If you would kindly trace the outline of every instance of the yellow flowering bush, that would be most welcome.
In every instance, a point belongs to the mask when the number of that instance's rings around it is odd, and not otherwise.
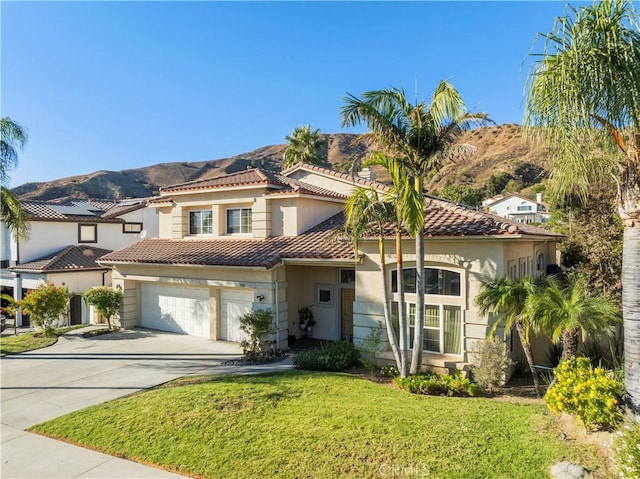
[[[548,408],[555,413],[565,412],[576,415],[588,430],[595,426],[610,427],[621,421],[622,415],[619,405],[621,396],[623,392],[623,384],[600,367],[593,368],[588,358],[580,357],[572,357],[562,362],[556,369],[556,382],[548,390],[544,398]]]

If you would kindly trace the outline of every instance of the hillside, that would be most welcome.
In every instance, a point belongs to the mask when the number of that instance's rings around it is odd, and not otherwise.
[[[162,187],[217,176],[242,170],[254,166],[275,170],[282,169],[282,157],[286,144],[267,146],[229,158],[198,162],[175,162],[119,171],[99,171],[87,174],[64,178],[44,183],[28,183],[12,189],[22,199],[48,200],[67,197],[117,199],[152,196]],[[490,176],[503,172],[525,187],[537,183],[546,176],[547,148],[531,144],[522,138],[521,126],[508,124],[482,128],[466,133],[459,142],[472,144],[477,150],[473,157],[447,164],[430,182],[427,191],[436,191],[449,184],[464,184],[483,190]],[[339,133],[328,135],[322,154],[327,156],[332,167],[338,169],[348,169],[352,162],[364,159],[371,148],[371,140],[360,138],[356,135]],[[375,170],[379,179],[384,180],[384,171]]]

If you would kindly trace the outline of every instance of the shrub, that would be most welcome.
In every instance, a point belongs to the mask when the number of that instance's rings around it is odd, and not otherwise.
[[[623,384],[602,368],[593,368],[588,358],[582,357],[572,357],[562,362],[556,369],[556,383],[550,387],[545,395],[545,401],[549,409],[556,413],[565,412],[576,415],[588,430],[595,426],[610,427],[619,422],[622,416],[619,407],[620,398],[623,391]]]
[[[273,320],[273,315],[271,311],[262,309],[248,312],[239,318],[240,330],[247,334],[248,338],[241,341],[244,355],[246,360],[253,362],[262,362],[270,359],[276,356],[275,342],[265,340],[265,336],[276,333],[276,329]]]
[[[86,291],[83,295],[84,300],[89,304],[94,306],[98,312],[102,314],[106,318],[109,330],[112,330],[111,318],[119,312],[120,305],[122,300],[123,294],[122,290],[104,286],[94,287]]]
[[[629,479],[640,479],[640,422],[633,419],[628,419],[618,431],[613,448],[614,456],[620,472],[620,476]]]
[[[453,375],[438,375],[434,373],[426,373],[409,376],[405,378],[396,377],[395,382],[400,388],[415,394],[468,397],[469,396],[475,396],[477,392],[477,387],[467,378],[462,377],[461,372],[457,372]]]
[[[379,324],[378,327],[371,329],[369,335],[365,338],[363,340],[359,348],[364,354],[361,360],[366,369],[371,372],[375,371],[377,354],[381,351],[381,343],[383,331],[382,327]]]
[[[51,283],[47,282],[38,286],[38,287],[27,294],[19,303],[25,312],[30,315],[32,320],[40,327],[44,330],[46,335],[52,335],[55,324],[60,318],[65,311],[69,297],[68,289],[65,287],[57,287]]]
[[[322,371],[342,371],[358,364],[360,356],[359,352],[351,342],[344,341],[325,344],[319,349],[303,351],[297,354],[293,359],[293,366],[298,369]]]
[[[386,365],[380,369],[380,373],[384,376],[394,378],[399,376],[400,374],[398,368],[395,364],[388,364]]]
[[[473,349],[474,359],[471,368],[474,380],[482,390],[492,392],[496,389],[504,384],[508,370],[514,363],[510,358],[505,343],[496,337],[492,336],[481,342]]]

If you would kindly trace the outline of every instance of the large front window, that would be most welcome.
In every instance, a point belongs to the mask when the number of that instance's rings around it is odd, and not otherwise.
[[[448,270],[432,268],[425,268],[424,272],[424,294],[433,295],[460,296],[460,273]],[[404,293],[416,294],[416,268],[407,268],[403,270],[404,288]],[[398,293],[398,283],[397,272],[395,269],[392,273],[392,293]]]
[[[425,268],[424,281],[425,309],[424,313],[423,350],[427,352],[458,355],[462,354],[462,309],[461,276],[459,272],[437,268]],[[416,268],[406,268],[403,272],[405,299],[405,309],[408,319],[408,330],[410,345],[412,345],[415,331],[416,316]],[[398,310],[398,282],[397,271],[391,271],[391,288],[394,299],[392,303],[392,319],[397,335],[399,331]]]
[[[189,212],[189,235],[213,234],[213,215],[211,210],[201,210],[199,211],[193,211]]]
[[[226,210],[226,217],[227,221],[226,226],[226,234],[247,234],[252,232],[252,210],[249,208],[235,208]]]

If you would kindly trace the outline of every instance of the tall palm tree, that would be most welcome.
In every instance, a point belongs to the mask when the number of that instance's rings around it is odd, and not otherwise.
[[[622,298],[624,325],[625,383],[628,406],[636,415],[640,415],[640,273],[640,139],[640,39],[639,16],[631,2],[604,0],[593,5],[571,10],[571,14],[556,19],[552,32],[540,36],[543,40],[543,51],[533,63],[527,86],[525,125],[530,133],[544,135],[550,144],[554,158],[552,174],[556,196],[562,198],[571,194],[586,198],[590,185],[605,172],[613,174],[618,184],[618,210],[624,225],[622,278],[623,288]],[[604,136],[620,151],[606,158],[596,158],[591,154],[593,141]]]
[[[312,130],[309,124],[304,126],[295,128],[290,136],[284,137],[288,144],[284,154],[284,167],[287,168],[299,163],[306,163],[322,165],[326,162],[319,157],[319,152],[322,142],[319,129]]]
[[[480,292],[474,300],[479,309],[480,313],[485,315],[492,311],[497,317],[490,330],[489,335],[494,335],[497,327],[502,325],[506,332],[515,328],[533,378],[536,395],[540,398],[540,387],[538,375],[535,368],[530,339],[531,333],[536,327],[530,306],[530,300],[536,293],[537,283],[529,277],[519,280],[507,278],[499,278],[482,282]]]
[[[370,133],[384,151],[395,159],[409,173],[413,185],[419,196],[423,199],[423,185],[426,178],[439,170],[444,160],[467,153],[471,150],[466,144],[463,148],[453,145],[460,134],[470,127],[490,121],[485,113],[472,114],[468,112],[457,90],[448,82],[442,81],[437,87],[429,104],[423,102],[412,104],[407,100],[404,90],[396,88],[364,92],[361,99],[348,93],[341,111],[343,127],[365,124],[369,127]],[[407,230],[416,240],[416,287],[418,292],[424,291],[424,204],[420,218],[406,224]],[[424,296],[418,293],[416,305],[416,320],[411,367],[411,373],[416,373],[421,366],[424,325]]]
[[[613,326],[619,319],[618,311],[614,303],[608,298],[589,290],[588,278],[585,274],[574,273],[569,275],[565,281],[557,277],[552,276],[548,278],[544,288],[540,288],[539,293],[531,297],[532,314],[540,324],[541,329],[548,333],[554,342],[561,340],[563,347],[562,360],[572,357],[576,354],[580,336],[583,341],[589,338],[599,338],[601,334],[613,335]]]
[[[386,274],[385,245],[385,228],[388,222],[393,220],[394,213],[389,202],[383,201],[376,189],[362,188],[357,188],[351,195],[345,205],[345,225],[347,234],[353,239],[354,251],[357,259],[359,240],[365,236],[375,235],[378,240],[378,248],[382,286],[383,309],[387,338],[399,371],[402,369],[402,359],[399,351],[397,338],[393,327]]]
[[[28,216],[15,195],[8,188],[9,178],[9,170],[16,167],[18,163],[18,150],[22,149],[27,140],[27,134],[25,128],[8,117],[2,117],[0,123],[0,215],[11,232],[18,238],[23,238],[28,236],[29,232]]]

